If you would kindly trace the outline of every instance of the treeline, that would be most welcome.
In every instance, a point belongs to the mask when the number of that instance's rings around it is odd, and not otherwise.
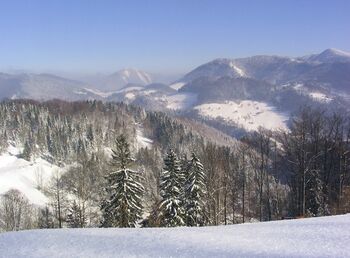
[[[242,223],[254,220],[262,221],[301,216],[317,216],[349,212],[350,191],[349,160],[349,120],[344,114],[332,114],[313,109],[306,108],[296,115],[289,132],[273,132],[262,130],[246,135],[239,142],[225,146],[212,143],[209,135],[202,135],[161,112],[146,112],[139,108],[121,104],[91,101],[69,103],[58,101],[43,103],[23,101],[9,101],[0,104],[0,121],[1,147],[4,151],[10,143],[24,146],[22,157],[32,161],[39,156],[63,167],[41,189],[50,200],[46,207],[34,207],[17,191],[12,190],[0,198],[0,229],[5,230],[16,230],[30,228],[116,226],[120,227],[143,226],[147,227],[188,225],[194,226]],[[153,140],[151,148],[136,148],[139,131]],[[18,205],[12,205],[13,200],[21,199]],[[130,193],[115,190],[130,189]]]
[[[281,143],[281,160],[285,173],[288,173],[288,184],[291,190],[290,197],[290,205],[289,209],[291,213],[301,216],[317,216],[335,214],[349,212],[350,196],[350,175],[349,171],[350,159],[350,126],[349,115],[342,113],[329,113],[318,109],[304,108],[293,121],[290,132],[285,132],[278,135],[278,139]]]

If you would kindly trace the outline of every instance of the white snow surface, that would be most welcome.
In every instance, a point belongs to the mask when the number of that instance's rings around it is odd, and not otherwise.
[[[134,79],[136,78],[141,81],[145,84],[150,84],[152,81],[151,77],[146,73],[142,71],[136,69],[128,68],[129,69],[124,69],[120,71],[119,71],[125,83],[129,82],[130,79]],[[134,78],[131,77],[136,77]]]
[[[350,214],[345,215],[303,219],[224,226],[217,226],[197,228],[132,228],[128,229],[114,228],[104,229],[100,228],[80,229],[56,229],[34,230],[4,233],[0,234],[0,257],[17,258],[24,257],[28,258],[33,257],[142,257],[284,257],[316,257],[320,258],[331,257],[350,257]]]
[[[130,92],[129,92],[125,94],[125,98],[129,100],[132,100],[136,98],[136,95],[134,93]]]
[[[136,144],[137,144],[136,148],[138,149],[142,148],[146,148],[150,149],[152,147],[153,141],[150,139],[144,136],[142,129],[140,127],[136,129]]]
[[[332,101],[333,99],[333,98],[321,92],[317,91],[311,91],[304,87],[304,85],[299,83],[293,86],[294,89],[301,94],[308,96],[312,99],[317,101],[319,102],[328,103]]]
[[[174,88],[172,89],[178,90],[182,88],[185,84],[184,82],[178,82],[173,84],[172,84],[168,87]]]
[[[129,87],[123,88],[117,91],[101,91],[96,89],[84,88],[84,90],[85,90],[99,96],[103,98],[106,98],[116,93],[126,93],[136,91],[140,91],[144,89],[143,87],[136,86],[133,86]],[[74,93],[81,94],[86,94],[86,92],[83,92],[77,91]],[[130,95],[128,95],[125,97],[130,99]]]
[[[332,98],[327,96],[327,95],[320,92],[310,92],[309,95],[311,98],[320,102],[325,102],[327,103],[332,101],[333,100]]]
[[[46,196],[41,191],[36,188],[41,184],[45,185],[56,170],[60,171],[60,168],[51,164],[42,158],[38,158],[30,162],[18,157],[20,150],[12,146],[10,146],[6,152],[0,155],[0,194],[4,194],[11,189],[17,189],[27,197],[31,203],[38,205],[44,205],[48,200]]]
[[[229,64],[232,69],[240,76],[242,77],[246,76],[244,71],[240,68],[236,66],[233,62],[230,62]]]
[[[288,119],[288,116],[275,110],[274,107],[270,106],[266,103],[248,100],[244,100],[239,102],[229,101],[222,103],[214,103],[204,104],[194,107],[198,111],[201,116],[217,119],[220,118],[228,122],[233,122],[241,126],[245,129],[249,131],[256,131],[260,127],[272,130],[282,129],[283,130],[287,130],[287,126],[286,123]]]
[[[122,89],[118,91],[116,91],[116,93],[120,93],[132,91],[139,91],[145,88],[137,86],[130,86],[132,87],[127,87]]]
[[[167,102],[167,106],[165,106],[169,109],[176,110],[183,110],[191,107],[196,103],[197,99],[197,94],[191,93],[178,93],[173,95],[167,96],[165,98]]]
[[[103,98],[106,98],[112,95],[113,94],[119,92],[117,91],[104,92],[96,89],[85,88],[83,88],[87,91],[99,96]]]
[[[346,57],[350,57],[350,53],[348,52],[343,51],[338,49],[332,48],[328,49],[333,53],[337,55],[343,56]]]

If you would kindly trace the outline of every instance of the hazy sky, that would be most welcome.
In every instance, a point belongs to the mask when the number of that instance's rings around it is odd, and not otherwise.
[[[257,54],[274,54],[295,56],[313,53],[332,47],[350,51],[350,1],[330,0],[326,1],[316,0],[244,0],[239,1],[231,0],[161,0],[157,1],[135,0],[40,0],[0,0],[0,69],[15,69],[81,71],[115,71],[124,67],[134,67],[148,71],[175,72],[187,71],[198,65],[218,57],[242,57]]]

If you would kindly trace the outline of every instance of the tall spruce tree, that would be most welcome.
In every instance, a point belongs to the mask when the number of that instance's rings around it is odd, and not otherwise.
[[[102,202],[101,208],[103,213],[104,221],[102,222],[102,226],[107,227],[111,226],[114,227],[135,227],[142,214],[142,197],[145,189],[141,183],[142,177],[140,173],[129,168],[129,167],[134,161],[131,156],[129,145],[125,136],[120,134],[116,141],[116,149],[112,151],[112,161],[111,165],[114,169],[107,177],[108,185],[106,188],[108,198]]]
[[[185,186],[185,198],[186,202],[185,211],[186,222],[187,226],[203,226],[205,223],[204,196],[205,198],[205,184],[204,180],[205,180],[204,168],[199,159],[193,152],[191,158],[190,165],[187,173],[186,174],[187,176]]]
[[[85,227],[86,223],[86,219],[83,215],[82,209],[79,206],[75,200],[74,200],[72,204],[68,209],[68,213],[67,215],[66,222],[67,222],[69,227],[74,228],[81,228]]]
[[[161,225],[167,227],[183,226],[185,224],[183,219],[184,209],[183,210],[182,193],[183,186],[182,184],[183,180],[183,176],[181,172],[179,161],[176,155],[173,150],[169,150],[165,159],[164,160],[165,165],[164,170],[161,177],[160,192],[162,199],[160,205],[161,215]]]

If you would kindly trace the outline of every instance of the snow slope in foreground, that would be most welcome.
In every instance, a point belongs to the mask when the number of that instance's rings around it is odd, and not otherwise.
[[[240,102],[228,101],[224,103],[214,103],[204,104],[194,107],[198,111],[201,116],[206,117],[215,118],[213,119],[221,118],[228,122],[233,122],[241,126],[245,129],[249,131],[253,131],[257,130],[260,126],[271,130],[275,130],[280,129],[287,130],[286,122],[288,121],[288,116],[278,112],[272,107],[267,104],[266,103],[248,100],[245,100]]]
[[[5,233],[0,234],[0,257],[7,257],[350,257],[350,214],[339,216],[272,222],[197,228],[173,228],[103,229],[55,229],[39,230]]]

